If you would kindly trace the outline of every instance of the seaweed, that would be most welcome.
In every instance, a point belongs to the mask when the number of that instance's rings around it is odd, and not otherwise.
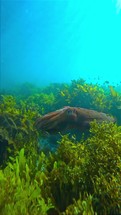
[[[69,84],[52,84],[44,88],[40,88],[27,84],[24,85],[24,89],[29,89],[25,95],[20,88],[14,92],[1,94],[0,99],[0,214],[27,215],[25,214],[60,215],[80,215],[82,214],[117,215],[121,214],[121,125],[121,120],[120,107],[121,95],[120,91],[111,87],[101,86],[87,83],[81,79],[76,81],[74,80]],[[98,125],[96,121],[92,121],[90,130],[88,136],[83,135],[68,133],[64,135],[60,134],[58,139],[51,137],[52,144],[44,148],[41,134],[39,134],[34,125],[36,118],[46,113],[68,105],[94,109],[99,111],[103,111],[109,114],[113,114],[117,119],[117,124],[104,122]],[[56,149],[51,151],[53,144],[56,144]],[[46,139],[48,144],[48,136]]]
[[[27,162],[24,152],[24,149],[21,149],[15,159],[11,158],[12,162],[9,162],[8,165],[4,170],[4,171],[0,170],[0,210],[1,214],[14,214],[12,215],[20,214],[18,215],[35,214],[37,215],[42,214],[47,214],[47,212],[50,208],[54,208],[51,202],[51,199],[48,198],[46,202],[44,199],[41,193],[41,187],[36,179],[31,177],[31,169]],[[41,177],[41,182],[42,180],[42,175]]]
[[[99,214],[111,214],[111,211],[118,212],[118,214],[121,209],[121,167],[120,163],[121,155],[121,127],[117,127],[117,125],[103,123],[102,125],[97,125],[95,121],[92,124],[91,133],[93,135],[83,142],[76,142],[75,144],[75,139],[70,140],[68,136],[63,136],[58,149],[56,156],[55,155],[56,160],[53,164],[53,168],[51,171],[51,182],[52,192],[58,206],[61,211],[65,210],[68,205],[72,204],[73,200],[74,199],[78,200],[80,192],[83,200],[85,192],[92,196],[92,201],[93,209]]]
[[[37,111],[33,111],[29,109],[26,108],[26,104],[22,101],[22,103],[20,100],[20,104],[17,104],[16,99],[16,98],[10,95],[2,95],[2,97],[0,105],[0,129],[1,137],[0,142],[1,146],[8,155],[16,154],[22,147],[24,147],[27,154],[34,154],[35,148],[37,152],[38,145],[37,143],[38,137],[38,133],[34,127],[34,121],[37,115]],[[7,141],[7,144],[4,143]],[[2,164],[2,160],[1,158],[1,162]]]

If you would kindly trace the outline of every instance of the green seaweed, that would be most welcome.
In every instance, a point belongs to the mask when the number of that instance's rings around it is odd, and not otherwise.
[[[4,146],[4,142],[7,141],[6,155],[7,154],[15,154],[23,147],[25,148],[25,152],[32,157],[37,149],[38,145],[37,143],[38,137],[38,133],[35,128],[34,126],[34,122],[37,116],[38,112],[27,109],[26,104],[26,103],[20,101],[19,105],[18,103],[17,105],[16,98],[10,95],[4,95],[1,100],[0,107],[0,127],[1,141],[1,145]]]
[[[15,157],[10,157],[7,165],[4,169],[0,171],[0,208],[1,214],[6,214],[6,211],[10,211],[14,210],[16,214],[48,214],[52,212],[58,214],[78,214],[121,214],[121,127],[113,124],[112,123],[99,125],[94,121],[91,126],[91,136],[85,140],[76,141],[75,136],[70,139],[68,135],[64,135],[58,144],[60,144],[56,152],[47,156],[42,152],[38,154],[36,153],[35,158],[36,162],[25,154],[24,148],[21,149]]]
[[[9,162],[7,167],[3,170],[0,170],[0,214],[11,214],[15,215],[20,214],[18,215],[35,214],[37,215],[41,214],[46,215],[48,210],[53,207],[52,202],[51,204],[51,199],[49,198],[45,201],[41,193],[41,186],[36,179],[36,177],[34,178],[31,177],[31,169],[27,162],[26,158],[24,154],[24,149],[21,149],[18,155],[15,159],[11,158],[12,162],[13,163]]]
[[[108,87],[89,84],[81,79],[76,81],[74,80],[69,84],[52,84],[44,88],[38,88],[30,84],[26,84],[11,92],[0,96],[0,185],[0,214],[27,215],[27,214],[58,215],[92,215],[96,214],[103,215],[117,215],[121,214],[121,125],[120,110],[121,93],[115,89],[110,89],[116,92],[112,93]],[[34,125],[36,118],[48,112],[53,111],[67,105],[76,106],[93,109],[111,114],[118,119],[118,124],[108,123],[99,124],[95,121],[91,122],[90,135],[86,138],[77,139],[76,135],[73,136],[69,134],[61,135],[60,139],[57,143],[58,146],[54,153],[49,152],[45,154],[42,146],[38,144],[42,144],[41,137]],[[28,91],[23,95],[24,89]]]
[[[95,121],[92,124],[91,133],[94,134],[84,142],[77,142],[75,145],[75,140],[70,140],[68,136],[63,136],[58,149],[56,156],[56,162],[54,162],[52,171],[51,172],[51,182],[52,192],[56,200],[56,204],[59,206],[60,210],[65,210],[68,205],[72,204],[73,198],[78,199],[81,192],[82,198],[85,192],[92,195],[92,201],[94,209],[98,214],[110,214],[112,210],[116,214],[117,210],[121,212],[121,162],[121,127],[117,127],[116,125],[103,123],[102,125],[97,125]],[[100,210],[103,213],[99,213]]]

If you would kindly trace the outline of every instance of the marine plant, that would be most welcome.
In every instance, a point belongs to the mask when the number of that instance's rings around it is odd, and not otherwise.
[[[19,101],[19,104],[17,104],[16,99],[17,98],[10,95],[3,95],[1,96],[0,109],[0,131],[1,139],[0,143],[2,148],[5,153],[5,157],[9,157],[7,155],[15,153],[14,154],[23,147],[24,147],[27,154],[30,154],[34,156],[34,153],[35,147],[37,151],[38,133],[34,127],[34,119],[35,119],[37,115],[37,111],[31,111],[33,110],[27,108],[25,103],[23,101]],[[33,146],[33,150],[31,151],[30,152],[31,147],[29,146]],[[0,160],[1,165],[2,163],[2,157]],[[28,144],[29,141],[29,145]]]
[[[92,196],[92,200],[93,210],[99,214],[120,214],[121,210],[121,161],[121,128],[111,123],[109,124],[104,123],[101,125],[97,125],[97,123],[93,121],[91,131],[92,135],[85,141],[78,142],[74,139],[70,140],[68,136],[63,136],[58,149],[53,165],[53,167],[50,173],[51,191],[53,195],[57,205],[60,210],[64,211],[69,205],[73,203],[73,199],[79,200],[79,194],[81,193],[82,198],[84,201],[85,192]]]
[[[72,103],[75,104],[77,100],[78,102],[77,106],[90,108],[94,109],[93,108],[100,111],[103,111],[106,106],[106,96],[104,92],[103,88],[96,84],[91,84],[93,83],[88,84],[83,80],[81,79],[76,81],[75,80],[73,81],[72,82],[70,89],[72,92]]]
[[[109,86],[109,91],[110,89],[108,96],[107,94],[107,99],[111,101],[110,102],[111,110],[110,110],[112,114],[116,116],[118,124],[120,124],[121,126],[121,91],[116,90],[115,87],[111,86]]]
[[[25,102],[26,102],[26,104],[29,108],[30,106],[32,110],[35,110],[39,112],[39,114],[44,114],[53,110],[53,108],[55,101],[55,97],[53,93],[52,92],[47,94],[45,93],[41,93],[43,92],[36,94],[35,94],[28,97]]]
[[[61,214],[64,215],[81,215],[79,214],[88,215],[98,215],[96,214],[98,213],[94,212],[92,204],[92,199],[94,198],[90,195],[86,194],[85,195],[84,199],[82,199],[81,194],[78,200],[76,201],[75,199],[73,204],[68,206],[66,209],[66,211]]]
[[[62,136],[57,150],[55,153],[51,153],[47,156],[43,152],[37,153],[36,151],[35,158],[36,162],[29,156],[25,153],[25,149],[23,147],[14,157],[10,157],[6,167],[0,170],[0,214],[7,214],[8,210],[10,215],[13,210],[15,215],[22,214],[39,214],[48,215],[52,214],[63,215],[72,215],[89,214],[94,215],[98,214],[100,215],[104,214],[109,215],[114,214],[119,215],[121,212],[121,127],[113,124],[113,123],[99,125],[94,121],[91,126],[90,135],[86,140],[82,139],[77,142],[75,135],[70,139],[69,135]]]
[[[53,92],[55,97],[55,106],[53,106],[57,109],[61,108],[63,106],[68,106],[66,105],[81,107],[93,109],[100,111],[105,111],[110,109],[110,100],[107,100],[107,94],[105,93],[105,89],[97,84],[87,83],[82,79],[78,79],[80,80],[73,80],[70,85],[68,84],[63,85],[61,86],[57,86],[56,84],[55,92]],[[50,90],[51,92],[51,87]]]
[[[69,84],[54,84],[42,89],[34,89],[29,91],[25,96],[14,94],[2,94],[0,98],[0,165],[0,214],[10,214],[17,215],[21,214],[63,215],[79,215],[83,214],[96,215],[117,215],[121,214],[121,139],[120,112],[116,112],[120,106],[120,92],[112,94],[109,89],[106,90],[102,87],[98,87],[97,85],[87,84],[84,80],[80,79]],[[90,134],[86,138],[82,135],[77,136],[68,134],[60,136],[59,142],[56,141],[57,146],[55,151],[49,152],[45,154],[42,146],[41,135],[39,135],[34,125],[35,120],[38,116],[62,107],[67,105],[77,106],[104,111],[104,112],[111,113],[119,119],[118,125],[111,123],[105,123],[99,124],[95,121],[91,123]]]
[[[27,163],[27,158],[26,160],[24,149],[21,149],[15,159],[11,158],[12,162],[8,162],[7,166],[4,170],[0,170],[0,214],[3,215],[26,215],[28,214],[33,215],[33,214],[37,215],[41,214],[46,215],[48,210],[53,207],[52,203],[50,198],[47,198],[47,200],[42,197],[42,193],[41,188],[43,185],[43,180],[44,178],[41,172],[40,174],[40,178],[41,184],[39,184],[35,177],[31,174],[32,168],[30,167],[30,163]]]

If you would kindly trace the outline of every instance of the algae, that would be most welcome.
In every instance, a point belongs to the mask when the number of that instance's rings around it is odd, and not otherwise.
[[[9,215],[25,215],[29,214],[42,215],[76,215],[87,214],[92,215],[96,214],[103,215],[117,215],[121,214],[121,118],[120,109],[121,93],[115,89],[115,95],[110,92],[110,88],[105,86],[100,86],[92,84],[87,84],[83,79],[75,81],[74,79],[71,84],[52,84],[44,88],[39,88],[30,84],[26,84],[19,88],[15,88],[9,92],[1,92],[0,101],[0,214]],[[97,124],[95,120],[91,124],[90,133],[85,138],[81,133],[81,139],[77,138],[77,134],[73,135],[67,134],[61,135],[56,144],[56,150],[50,151],[51,143],[45,151],[41,141],[42,134],[37,131],[34,125],[36,118],[50,111],[52,111],[67,105],[73,106],[77,106],[103,111],[117,118],[117,124],[108,123]],[[24,94],[22,89],[26,89],[26,93]]]

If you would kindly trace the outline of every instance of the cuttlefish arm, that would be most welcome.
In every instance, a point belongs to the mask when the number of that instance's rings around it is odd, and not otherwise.
[[[90,125],[90,122],[96,119],[99,123],[103,121],[112,122],[114,122],[115,121],[113,117],[111,117],[104,113],[95,111],[93,110],[75,107],[71,107],[67,106],[54,112],[51,112],[41,117],[36,120],[35,124],[37,128],[38,129],[42,131],[46,131],[50,133],[53,133],[69,129],[71,129],[75,128],[81,130],[89,129]]]
[[[68,107],[64,107],[64,108],[54,111],[56,112],[51,112],[41,117],[36,120],[35,125],[39,130],[51,132],[51,131],[53,132],[54,130],[58,132],[58,131],[63,130],[64,130],[66,126],[67,127],[68,122],[70,121],[69,118],[71,119],[71,115],[73,118],[73,112],[72,108]]]
[[[109,122],[114,122],[117,120],[113,119],[115,118],[106,114],[107,113],[100,112],[93,110],[82,108],[75,108],[75,109],[77,113],[77,123],[76,123],[78,128],[84,129],[88,128],[86,129],[90,128],[90,121],[91,123],[94,119],[95,120],[99,123],[104,122],[102,121]]]

